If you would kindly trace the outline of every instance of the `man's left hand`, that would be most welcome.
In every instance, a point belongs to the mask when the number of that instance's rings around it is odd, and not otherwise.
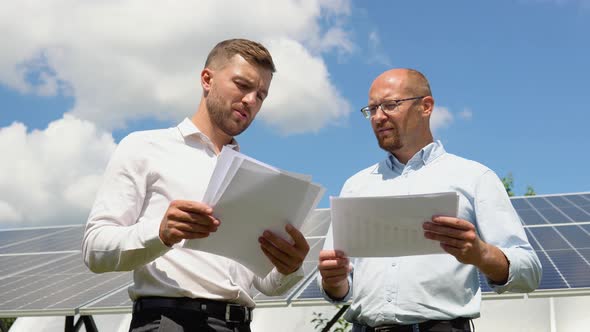
[[[289,224],[284,227],[293,240],[293,245],[284,239],[268,230],[264,231],[263,235],[258,239],[262,250],[279,272],[285,275],[291,274],[300,268],[309,250],[309,245],[301,232],[291,225]]]
[[[453,217],[439,216],[434,216],[431,221],[423,223],[424,235],[426,238],[440,242],[441,247],[448,253],[454,256],[460,262],[466,264],[479,265],[486,252],[486,244],[479,237],[476,232],[475,226],[471,223],[465,220]]]

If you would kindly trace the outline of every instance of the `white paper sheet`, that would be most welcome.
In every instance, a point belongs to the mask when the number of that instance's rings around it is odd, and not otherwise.
[[[269,273],[273,267],[270,261],[261,250],[258,239],[265,230],[270,230],[288,240],[292,240],[283,228],[288,223],[299,229],[308,215],[312,212],[325,191],[320,185],[310,182],[310,176],[283,171],[236,152],[228,152],[224,149],[219,157],[218,164],[219,168],[215,170],[206,193],[205,202],[213,206],[214,214],[221,222],[217,232],[213,233],[207,238],[183,241],[184,247],[208,252],[232,258],[262,277]]]
[[[331,215],[333,230],[334,248],[341,250],[351,257],[391,257],[415,255],[444,253],[438,242],[424,238],[422,224],[434,215],[456,216],[458,208],[458,194],[454,192],[421,195],[372,197],[331,197]]]

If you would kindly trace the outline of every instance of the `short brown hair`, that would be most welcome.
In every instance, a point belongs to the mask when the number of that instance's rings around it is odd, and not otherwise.
[[[205,67],[215,67],[223,64],[237,54],[238,54],[244,58],[248,62],[253,65],[257,65],[274,73],[276,70],[272,57],[267,49],[260,43],[245,39],[229,39],[218,43],[210,52],[205,63]]]

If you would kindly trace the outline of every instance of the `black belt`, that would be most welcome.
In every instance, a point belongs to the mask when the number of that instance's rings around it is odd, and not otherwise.
[[[139,299],[134,302],[133,309],[134,313],[146,310],[157,310],[166,309],[196,311],[229,323],[246,323],[252,320],[252,309],[233,303],[203,299],[181,298],[151,297],[145,297]]]
[[[371,327],[354,323],[353,332],[420,332],[429,331],[436,328],[436,331],[453,331],[457,330],[462,331],[470,331],[470,319],[461,317],[450,320],[431,320],[420,323],[405,325],[387,325],[375,327]]]

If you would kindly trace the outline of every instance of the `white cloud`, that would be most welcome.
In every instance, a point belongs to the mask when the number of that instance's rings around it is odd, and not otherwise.
[[[0,149],[3,155],[3,161],[0,165],[0,226],[12,225],[17,222],[21,225],[37,225],[81,223],[85,221],[108,159],[116,146],[111,135],[99,130],[91,122],[80,120],[72,116],[66,115],[61,119],[53,122],[44,130],[35,130],[29,133],[22,123],[14,123],[8,127],[0,128]]]
[[[447,107],[443,107],[435,106],[430,119],[430,126],[433,132],[447,127],[452,123],[454,118],[452,113],[448,109]]]
[[[149,6],[143,0],[98,1],[56,0],[38,1],[5,1],[0,12],[0,34],[11,37],[3,41],[3,50],[0,54],[0,83],[22,92],[46,95],[71,94],[76,102],[70,113],[81,119],[90,120],[105,129],[122,128],[128,120],[149,117],[178,120],[193,113],[200,98],[199,73],[207,53],[216,42],[231,37],[251,38],[272,46],[281,75],[306,73],[304,78],[276,79],[270,91],[279,95],[276,99],[281,111],[265,119],[285,134],[294,114],[298,114],[297,127],[289,132],[316,131],[350,110],[345,102],[335,103],[336,109],[327,109],[328,114],[318,121],[317,112],[326,111],[327,99],[339,96],[325,68],[322,52],[350,53],[355,49],[343,25],[350,12],[349,0],[271,1],[267,0],[235,1],[196,1],[150,2]],[[289,95],[290,102],[281,102],[280,93]],[[24,21],[23,17],[35,17]]]
[[[367,59],[368,62],[376,64],[383,65],[387,67],[392,67],[392,63],[388,55],[385,54],[381,45],[381,39],[379,35],[378,31],[374,30],[369,33],[368,42],[368,51],[369,55]]]
[[[469,108],[464,108],[459,114],[459,115],[462,119],[466,119],[467,120],[471,119],[473,116],[472,110]]]
[[[269,96],[265,102],[264,110],[259,113],[258,118],[276,128],[283,135],[308,131],[317,131],[328,124],[339,124],[348,117],[351,107],[329,81],[329,74],[324,64],[321,60],[310,55],[308,51],[300,44],[291,40],[285,39],[277,42],[273,42],[268,46],[276,59],[276,65],[281,69],[274,76]],[[297,91],[297,95],[293,96],[293,91]]]

